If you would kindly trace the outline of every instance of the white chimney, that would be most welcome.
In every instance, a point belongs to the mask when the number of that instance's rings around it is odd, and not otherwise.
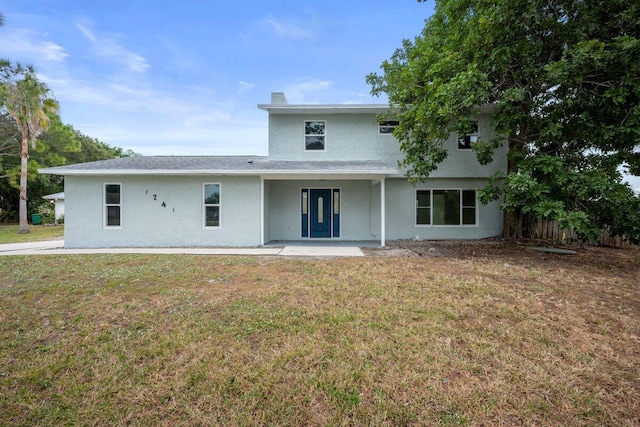
[[[274,105],[286,105],[287,101],[284,93],[282,92],[272,92],[271,95],[271,104]]]

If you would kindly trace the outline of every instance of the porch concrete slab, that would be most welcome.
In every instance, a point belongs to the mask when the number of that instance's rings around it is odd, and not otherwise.
[[[308,246],[285,246],[279,254],[282,256],[315,256],[328,257],[358,257],[365,255],[359,247],[351,246],[331,246],[327,245],[315,246]]]

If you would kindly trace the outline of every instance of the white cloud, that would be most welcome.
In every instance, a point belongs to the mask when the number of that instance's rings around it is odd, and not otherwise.
[[[35,59],[56,62],[63,62],[69,55],[62,46],[50,41],[42,40],[40,35],[32,31],[26,30],[9,30],[0,37],[0,51],[4,57],[5,52],[9,56],[28,59]]]
[[[145,73],[150,66],[144,57],[127,49],[119,44],[117,40],[120,36],[116,35],[106,35],[98,37],[95,33],[88,28],[87,24],[78,23],[76,26],[83,36],[92,43],[92,47],[95,54],[99,57],[113,61],[125,67],[130,71],[137,73]]]
[[[88,108],[95,106],[116,112],[140,112],[166,114],[194,114],[200,111],[205,107],[197,102],[190,100],[207,99],[196,93],[189,95],[188,89],[182,92],[184,96],[178,97],[168,93],[147,89],[134,88],[121,83],[109,84],[99,81],[95,82],[78,79],[55,78],[48,75],[39,73],[38,77],[48,85],[56,95],[57,99],[62,103],[78,103],[85,104]],[[205,108],[214,108],[209,105]]]
[[[299,40],[302,39],[311,39],[313,36],[313,32],[308,28],[292,23],[286,22],[282,19],[278,19],[270,15],[265,18],[263,22],[267,24],[275,33],[278,37],[282,38]]]
[[[80,31],[84,37],[93,42],[97,42],[97,39],[93,33],[86,26],[82,24],[77,24],[76,26]]]
[[[333,86],[334,82],[327,80],[321,80],[313,78],[305,78],[289,85],[284,90],[289,103],[296,104],[311,103],[315,103],[314,101],[309,99],[309,94],[326,91]]]
[[[243,94],[252,90],[256,85],[253,83],[251,83],[243,81],[238,81],[238,83],[240,86],[239,94]]]
[[[117,83],[94,82],[85,80],[60,78],[40,74],[37,76],[52,89],[63,107],[63,117],[76,117],[73,121],[75,128],[110,145],[130,149],[145,155],[257,155],[266,154],[267,122],[260,112],[240,109],[231,101],[215,100],[212,89],[195,86],[182,87],[175,93],[155,89],[148,85],[143,88]]]
[[[267,155],[267,125],[265,120],[253,120],[237,118],[213,124],[197,123],[187,123],[178,118],[172,122],[159,123],[154,126],[143,126],[133,118],[129,120],[122,119],[112,123],[91,124],[87,123],[76,126],[80,130],[86,129],[87,133],[111,145],[133,150],[144,155]]]
[[[168,62],[168,67],[175,69],[194,69],[198,65],[198,61],[190,55],[183,49],[179,47],[170,40],[166,38],[161,37],[160,39],[161,43],[167,50],[171,55],[171,59]]]

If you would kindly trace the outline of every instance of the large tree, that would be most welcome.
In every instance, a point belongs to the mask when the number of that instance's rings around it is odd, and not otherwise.
[[[5,66],[2,84],[0,88],[0,105],[14,120],[20,133],[21,139],[21,146],[20,155],[21,161],[20,184],[19,219],[19,233],[29,233],[29,228],[27,218],[27,179],[29,152],[29,147],[36,148],[36,139],[50,124],[50,115],[58,111],[58,104],[52,97],[47,85],[36,78],[33,68],[17,66]]]
[[[64,124],[58,115],[54,114],[50,117],[49,128],[37,138],[35,149],[29,149],[28,173],[27,178],[29,183],[27,206],[29,212],[38,212],[41,206],[48,203],[42,199],[44,195],[63,191],[64,184],[63,177],[38,173],[39,168],[56,166],[138,155],[130,150],[110,146],[75,129],[72,125]],[[12,222],[18,219],[17,210],[19,202],[20,177],[21,173],[20,150],[20,133],[13,119],[7,115],[0,114],[0,221]],[[2,141],[8,141],[3,149]]]
[[[366,76],[374,95],[387,94],[391,104],[396,107],[401,122],[394,132],[400,140],[409,176],[418,180],[425,179],[447,155],[442,143],[452,132],[469,133],[474,114],[481,105],[493,105],[493,123],[497,138],[480,141],[472,146],[480,163],[490,164],[500,144],[508,143],[508,168],[506,175],[495,176],[480,195],[484,203],[502,196],[505,213],[505,236],[525,237],[533,220],[544,218],[558,220],[564,227],[574,229],[584,239],[593,239],[604,226],[614,234],[624,234],[636,241],[640,240],[640,201],[622,181],[621,169],[640,176],[640,5],[638,1],[618,0],[437,0],[435,12],[426,22],[423,32],[412,41],[406,40],[390,59],[382,64],[382,73]]]

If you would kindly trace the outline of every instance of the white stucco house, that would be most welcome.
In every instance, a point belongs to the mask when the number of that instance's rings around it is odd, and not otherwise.
[[[54,207],[54,217],[56,221],[60,220],[64,215],[64,192],[58,192],[60,193],[49,194],[42,197],[43,199],[48,200],[53,203]]]
[[[452,135],[446,143],[450,155],[425,182],[413,185],[398,166],[402,153],[392,133],[394,122],[378,123],[377,114],[387,111],[389,105],[289,105],[283,93],[273,93],[271,103],[257,106],[269,114],[268,156],[176,156],[132,157],[47,168],[39,172],[65,176],[65,246],[71,248],[104,247],[257,246],[279,241],[370,241],[383,245],[390,239],[474,239],[498,235],[503,224],[498,202],[482,205],[477,200],[476,190],[486,185],[489,176],[498,170],[506,170],[506,154],[486,167],[479,164],[468,143],[477,137],[491,138],[489,111],[477,116],[477,133],[460,137]]]

